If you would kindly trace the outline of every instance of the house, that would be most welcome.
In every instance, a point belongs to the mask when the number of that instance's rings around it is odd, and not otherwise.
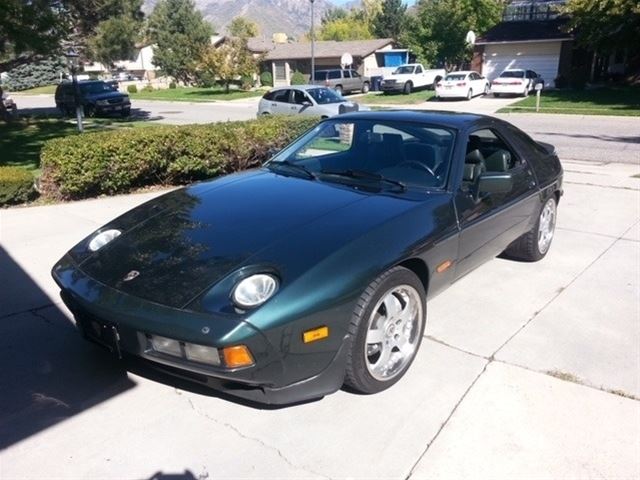
[[[404,49],[394,49],[394,39],[380,39],[349,41],[316,41],[314,47],[315,69],[341,68],[341,57],[346,53],[351,55],[353,62],[350,66],[364,76],[372,76],[381,75],[385,67],[396,66],[407,61],[408,51]],[[290,85],[292,75],[296,71],[301,72],[308,80],[311,75],[311,43],[293,42],[295,43],[273,43],[270,47],[263,43],[263,70],[272,71],[275,86]],[[253,52],[258,49],[254,39],[250,40],[249,47]]]
[[[472,68],[480,72],[491,81],[507,68],[520,68],[533,70],[543,77],[546,86],[553,87],[558,77],[567,79],[576,73],[576,66],[590,62],[587,53],[575,46],[573,34],[567,31],[568,18],[559,15],[558,8],[566,2],[557,0],[521,0],[510,2],[505,8],[502,22],[487,31],[475,42]]]

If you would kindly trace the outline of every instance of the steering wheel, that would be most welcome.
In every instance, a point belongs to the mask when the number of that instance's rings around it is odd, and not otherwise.
[[[416,160],[407,160],[409,161],[404,161],[399,164],[398,163],[398,167],[406,166],[417,169],[426,171],[428,173],[434,177],[436,177],[436,175],[434,171],[428,166],[423,163]]]

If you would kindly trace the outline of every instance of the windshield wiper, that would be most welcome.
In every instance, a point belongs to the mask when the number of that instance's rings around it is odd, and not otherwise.
[[[345,170],[322,170],[322,174],[346,177],[360,180],[373,181],[390,184],[400,188],[402,191],[406,190],[406,186],[403,182],[387,178],[379,174],[362,170],[356,170],[349,169]]]
[[[317,178],[315,173],[310,170],[302,165],[297,164],[291,162],[287,160],[277,161],[269,162],[266,166],[271,169],[274,167],[284,167],[297,172],[301,173],[308,178],[314,180]]]

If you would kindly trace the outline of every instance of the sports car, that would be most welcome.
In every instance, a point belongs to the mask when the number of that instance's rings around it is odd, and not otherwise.
[[[380,111],[350,113],[322,121],[258,168],[175,190],[123,214],[78,243],[53,267],[52,274],[82,334],[120,357],[131,355],[172,374],[251,401],[286,404],[322,397],[346,385],[357,392],[376,393],[393,385],[407,372],[419,349],[424,334],[428,300],[483,263],[499,255],[524,261],[538,261],[547,255],[553,238],[558,203],[562,194],[562,167],[552,146],[539,143],[507,122],[481,115],[442,112]]]

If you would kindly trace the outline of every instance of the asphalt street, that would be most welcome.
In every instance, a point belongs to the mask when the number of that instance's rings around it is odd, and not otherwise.
[[[562,159],[602,163],[610,162],[640,164],[640,117],[628,117],[531,114],[517,114],[498,114],[494,116],[508,120],[538,140],[555,145]],[[133,100],[133,118],[160,123],[178,124],[201,123],[252,119],[256,117],[258,98],[225,102],[199,103],[145,101]],[[489,115],[519,98],[496,98],[490,97],[475,97],[471,102],[455,100],[425,103],[411,106],[411,109],[467,111]],[[56,114],[52,95],[30,96],[16,96],[17,105],[26,113]],[[357,102],[357,95],[352,99]]]

